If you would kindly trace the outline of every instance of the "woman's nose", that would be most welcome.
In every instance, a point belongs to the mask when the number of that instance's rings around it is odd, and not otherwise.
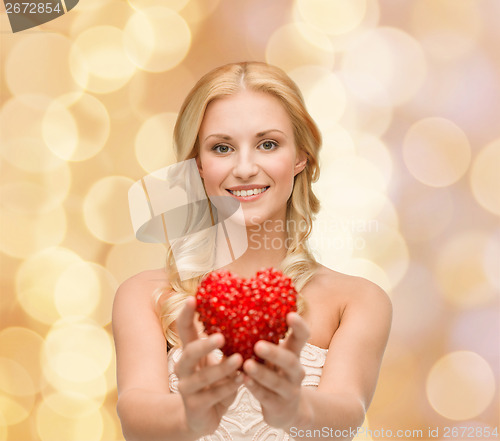
[[[259,167],[255,157],[254,152],[240,150],[236,156],[235,154],[235,161],[233,169],[233,175],[238,178],[243,180],[247,180],[258,173]]]

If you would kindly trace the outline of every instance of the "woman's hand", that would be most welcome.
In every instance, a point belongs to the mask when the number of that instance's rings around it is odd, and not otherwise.
[[[220,348],[224,345],[224,337],[220,334],[214,334],[204,339],[199,339],[195,324],[195,298],[189,297],[177,320],[177,326],[183,347],[182,355],[175,367],[175,372],[179,380],[178,388],[184,403],[188,428],[200,437],[214,432],[219,425],[222,417],[235,398],[238,387],[243,381],[243,376],[238,370],[242,363],[242,358],[240,354],[234,354],[219,363],[211,352],[215,349]]]
[[[247,375],[245,384],[255,397],[260,401],[264,419],[270,426],[286,429],[300,418],[305,416],[299,414],[303,411],[301,407],[301,383],[304,377],[305,373],[300,361],[300,353],[309,336],[309,330],[305,321],[297,313],[288,313],[286,322],[292,331],[281,345],[277,345],[264,341],[257,342],[254,349],[256,354],[266,362],[262,365],[254,360],[246,360],[242,368]]]

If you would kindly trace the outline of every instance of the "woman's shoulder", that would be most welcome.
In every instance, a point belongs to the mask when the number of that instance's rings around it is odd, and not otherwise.
[[[334,300],[337,305],[339,301],[344,305],[362,302],[365,304],[368,302],[376,305],[380,303],[380,307],[390,307],[391,303],[389,296],[383,289],[373,282],[362,277],[350,275],[333,270],[323,265],[319,264],[312,280],[316,292],[320,292],[325,298],[325,300],[329,299]]]
[[[115,295],[115,307],[123,303],[132,308],[140,304],[147,304],[155,307],[159,298],[168,294],[168,288],[169,284],[165,269],[154,269],[152,270],[146,270],[132,276],[127,279],[120,284]]]
[[[323,265],[319,265],[309,287],[310,291],[311,317],[309,320],[314,341],[318,342],[320,347],[329,347],[331,340],[340,327],[353,330],[353,335],[368,324],[377,329],[381,329],[381,335],[386,335],[392,321],[392,304],[386,292],[376,284],[364,278],[345,274],[328,268]]]

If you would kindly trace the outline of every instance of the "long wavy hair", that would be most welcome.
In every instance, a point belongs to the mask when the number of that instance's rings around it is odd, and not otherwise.
[[[299,294],[298,301],[298,313],[304,313],[306,305],[300,291],[314,274],[317,264],[307,244],[307,239],[311,232],[314,216],[319,210],[320,204],[312,189],[312,185],[319,177],[318,155],[321,144],[321,135],[315,123],[307,111],[301,92],[295,83],[280,68],[259,62],[241,62],[222,66],[213,70],[201,78],[187,96],[181,108],[174,130],[174,147],[177,161],[183,161],[197,157],[199,150],[198,133],[208,104],[213,100],[236,94],[244,89],[271,94],[280,100],[292,121],[296,148],[307,155],[307,163],[304,169],[295,176],[292,193],[287,203],[286,217],[288,249],[279,269],[291,278]],[[209,252],[212,248],[211,243],[200,243],[199,238],[193,236],[176,245],[176,258],[190,263],[196,276],[188,279],[180,277],[176,264],[172,247],[167,246],[166,270],[169,286],[157,294],[156,298],[165,335],[169,347],[177,346],[181,343],[174,324],[188,296],[194,295],[197,287],[204,274],[200,275],[202,262],[207,262],[207,254],[201,250]],[[162,300],[161,294],[166,290],[170,291],[166,299]]]

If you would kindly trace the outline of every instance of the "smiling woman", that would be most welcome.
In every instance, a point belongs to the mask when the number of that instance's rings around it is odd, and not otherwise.
[[[206,338],[196,317],[194,295],[204,275],[186,280],[180,277],[176,261],[179,255],[189,258],[201,254],[200,244],[187,236],[175,255],[170,247],[165,268],[143,272],[123,283],[116,294],[113,316],[113,326],[116,344],[119,398],[118,410],[126,440],[269,440],[307,439],[307,434],[328,427],[349,440],[361,424],[373,395],[391,321],[391,305],[385,293],[377,286],[366,280],[338,273],[317,263],[310,252],[307,241],[319,203],[311,188],[319,173],[317,158],[321,140],[317,127],[307,112],[298,87],[280,69],[261,63],[237,63],[218,68],[203,77],[188,95],[180,111],[174,133],[174,145],[178,161],[194,159],[208,199],[227,198],[241,205],[247,235],[253,244],[223,268],[239,276],[250,278],[263,267],[275,267],[289,277],[298,293],[298,313],[288,313],[285,318],[290,333],[278,344],[258,340],[253,351],[264,364],[252,359],[244,360],[239,352],[223,358],[218,350],[225,345],[225,337],[217,332]],[[242,328],[242,335],[256,330]]]

